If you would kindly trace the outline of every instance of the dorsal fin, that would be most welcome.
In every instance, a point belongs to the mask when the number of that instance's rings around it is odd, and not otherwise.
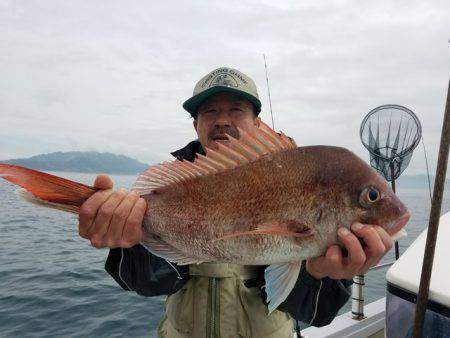
[[[238,129],[240,137],[239,140],[227,134],[229,144],[218,143],[218,150],[206,148],[206,156],[199,154],[194,162],[176,160],[171,162],[165,162],[161,164],[153,166],[148,169],[139,176],[132,189],[143,195],[151,192],[163,187],[180,183],[201,176],[210,175],[227,170],[252,162],[269,153],[274,153],[290,149],[293,149],[297,147],[294,141],[282,133],[278,134],[268,126],[264,122],[260,121],[260,126],[245,131],[239,128]]]

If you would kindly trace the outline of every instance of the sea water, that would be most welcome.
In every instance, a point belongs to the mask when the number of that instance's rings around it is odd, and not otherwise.
[[[108,252],[107,248],[99,250],[92,247],[89,241],[79,237],[77,227],[78,221],[75,215],[36,206],[23,201],[13,193],[16,187],[2,180],[0,184],[0,337],[7,337],[151,337],[156,336],[156,329],[164,310],[164,297],[143,297],[131,292],[124,291],[108,274],[103,268]],[[430,208],[430,199],[428,189],[409,189],[405,187],[398,187],[397,193],[410,210],[411,219],[407,227],[408,237],[400,241],[400,252],[404,251],[417,236],[427,225]],[[365,300],[370,302],[385,296],[385,269],[369,272],[366,278]],[[70,173],[54,173],[54,174],[91,185],[96,176],[90,174]],[[133,176],[112,175],[116,187],[129,188],[137,177]],[[447,190],[442,209],[442,213],[450,211],[450,200]],[[394,249],[382,259],[381,263],[394,260]],[[349,301],[340,312],[351,310]]]

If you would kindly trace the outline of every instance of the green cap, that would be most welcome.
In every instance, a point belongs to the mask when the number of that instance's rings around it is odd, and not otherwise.
[[[183,103],[183,108],[189,112],[192,117],[196,118],[198,108],[203,101],[213,94],[220,92],[229,92],[237,94],[243,97],[255,105],[257,115],[261,110],[261,104],[254,81],[249,77],[238,70],[226,67],[222,67],[212,71],[203,77],[195,86],[192,97]]]

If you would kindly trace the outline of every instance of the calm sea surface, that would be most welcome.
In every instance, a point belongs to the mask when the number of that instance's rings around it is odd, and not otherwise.
[[[0,337],[119,337],[123,336],[144,337],[153,337],[163,311],[164,297],[145,298],[122,290],[106,272],[103,267],[109,250],[98,250],[91,247],[88,241],[78,237],[77,219],[74,215],[35,206],[22,201],[13,192],[16,187],[2,180],[0,189]],[[429,190],[419,189],[409,189],[398,187],[398,194],[410,210],[412,217],[407,229],[409,237],[399,243],[402,253],[426,226],[430,208]],[[367,280],[366,299],[370,302],[385,295],[385,269],[369,273]],[[87,184],[92,184],[95,175],[74,173],[54,173]],[[135,180],[135,176],[112,176],[117,187],[129,188]],[[446,191],[442,213],[450,211],[450,203],[448,191]],[[384,257],[383,262],[394,260],[392,251]],[[346,311],[351,308],[349,303],[341,311]]]

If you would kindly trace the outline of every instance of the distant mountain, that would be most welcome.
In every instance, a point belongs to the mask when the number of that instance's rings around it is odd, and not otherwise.
[[[101,153],[93,151],[88,152],[58,152],[34,156],[29,158],[17,159],[12,159],[0,162],[18,165],[45,171],[64,171],[90,173],[128,174],[138,174],[150,166],[126,156],[109,153]]]

